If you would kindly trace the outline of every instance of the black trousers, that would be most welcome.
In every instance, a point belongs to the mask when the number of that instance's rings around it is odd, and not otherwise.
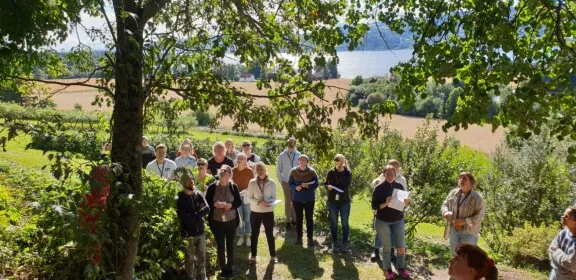
[[[274,213],[272,212],[261,213],[255,212],[251,212],[250,217],[250,222],[252,231],[251,240],[251,252],[253,258],[257,256],[258,237],[259,237],[261,225],[264,224],[264,227],[268,245],[269,252],[271,257],[276,257],[275,244],[275,240],[273,232],[274,224]]]
[[[304,213],[305,213],[307,233],[307,237],[312,240],[313,236],[313,229],[314,225],[313,220],[313,216],[315,201],[308,202],[304,202],[292,201],[296,216],[297,235],[298,239],[301,239],[303,235],[303,225]]]
[[[217,255],[220,268],[223,271],[233,271],[234,265],[234,241],[236,230],[236,219],[229,221],[225,222],[221,222],[213,221],[213,225],[212,230],[216,241],[217,249]]]

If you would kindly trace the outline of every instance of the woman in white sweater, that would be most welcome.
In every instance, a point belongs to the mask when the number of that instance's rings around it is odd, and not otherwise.
[[[252,232],[251,239],[251,261],[256,263],[258,241],[261,225],[264,224],[266,237],[271,258],[270,261],[274,263],[278,262],[275,249],[275,242],[273,233],[274,223],[274,206],[276,199],[276,183],[268,177],[265,164],[259,161],[255,166],[255,170],[257,174],[256,178],[251,180],[248,185],[247,196],[250,203],[251,213],[250,220]]]

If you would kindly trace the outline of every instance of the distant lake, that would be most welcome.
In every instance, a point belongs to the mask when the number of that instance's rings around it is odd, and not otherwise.
[[[390,68],[398,64],[398,63],[408,61],[412,56],[413,49],[402,49],[404,50],[382,51],[363,51],[361,50],[349,52],[338,52],[339,62],[338,69],[339,73],[343,79],[352,79],[357,76],[360,75],[364,77],[381,76],[389,73]],[[224,60],[228,63],[237,63],[237,60],[229,59]],[[286,58],[295,61],[293,56],[282,55]]]

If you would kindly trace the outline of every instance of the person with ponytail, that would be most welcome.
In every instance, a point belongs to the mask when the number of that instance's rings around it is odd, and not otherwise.
[[[561,220],[562,224],[565,228],[553,239],[548,251],[551,262],[551,266],[552,268],[550,276],[550,280],[563,280],[576,279],[576,207],[569,207],[564,213]]]
[[[478,280],[482,279],[489,280],[498,280],[498,271],[493,260],[488,257],[487,253],[477,246],[469,244],[462,244],[456,248],[454,257],[449,262],[449,267],[448,274],[450,275],[450,279],[459,280]]]
[[[332,252],[335,253],[341,250],[344,254],[349,252],[348,238],[350,229],[349,224],[349,218],[351,207],[351,199],[349,189],[352,175],[344,155],[338,154],[334,156],[335,168],[329,170],[326,177],[325,186],[328,193],[328,206],[330,218],[330,228],[332,240]],[[339,249],[338,242],[338,218],[339,214],[341,218],[342,228],[342,245]]]

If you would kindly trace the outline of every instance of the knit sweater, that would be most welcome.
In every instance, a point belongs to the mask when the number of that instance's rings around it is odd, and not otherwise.
[[[270,207],[264,207],[257,204],[261,201],[265,201],[268,202],[276,200],[276,184],[273,180],[268,178],[263,181],[258,178],[253,178],[249,183],[248,187],[247,196],[250,203],[250,207],[252,212],[263,213],[273,212],[274,208],[274,204]]]
[[[352,175],[348,169],[344,169],[343,171],[339,171],[335,168],[327,172],[325,185],[328,192],[328,202],[333,203],[339,204],[346,203],[351,201],[349,188],[350,186]],[[330,190],[327,189],[328,184],[334,186],[344,191],[343,193],[340,192],[334,189]],[[336,195],[338,195],[339,200],[336,200]]]
[[[238,167],[234,167],[232,171],[233,178],[232,180],[237,184],[240,191],[242,191],[248,188],[248,185],[250,181],[254,178],[254,171],[250,168],[244,168],[244,169],[240,171]]]
[[[460,188],[456,188],[449,193],[441,208],[441,212],[443,216],[448,211],[452,212],[454,219],[465,219],[466,223],[459,232],[474,235],[479,235],[481,227],[481,223],[483,219],[485,211],[482,196],[477,192],[472,189],[468,196],[464,201],[465,195],[461,193]],[[459,203],[460,198],[464,202]],[[458,217],[455,216],[458,212]],[[460,204],[460,207],[457,205]]]
[[[289,179],[289,185],[292,190],[292,201],[301,202],[305,203],[308,202],[315,201],[315,191],[319,185],[318,178],[317,174],[315,170],[309,167],[301,171],[299,167],[294,167],[291,172]],[[304,183],[309,183],[312,182],[312,184],[308,185],[308,188],[303,188],[299,191],[296,190],[297,187]]]
[[[574,235],[568,229],[564,229],[554,238],[549,248],[549,256],[551,261],[552,271],[550,279],[557,280],[572,280],[576,279],[576,235]]]

